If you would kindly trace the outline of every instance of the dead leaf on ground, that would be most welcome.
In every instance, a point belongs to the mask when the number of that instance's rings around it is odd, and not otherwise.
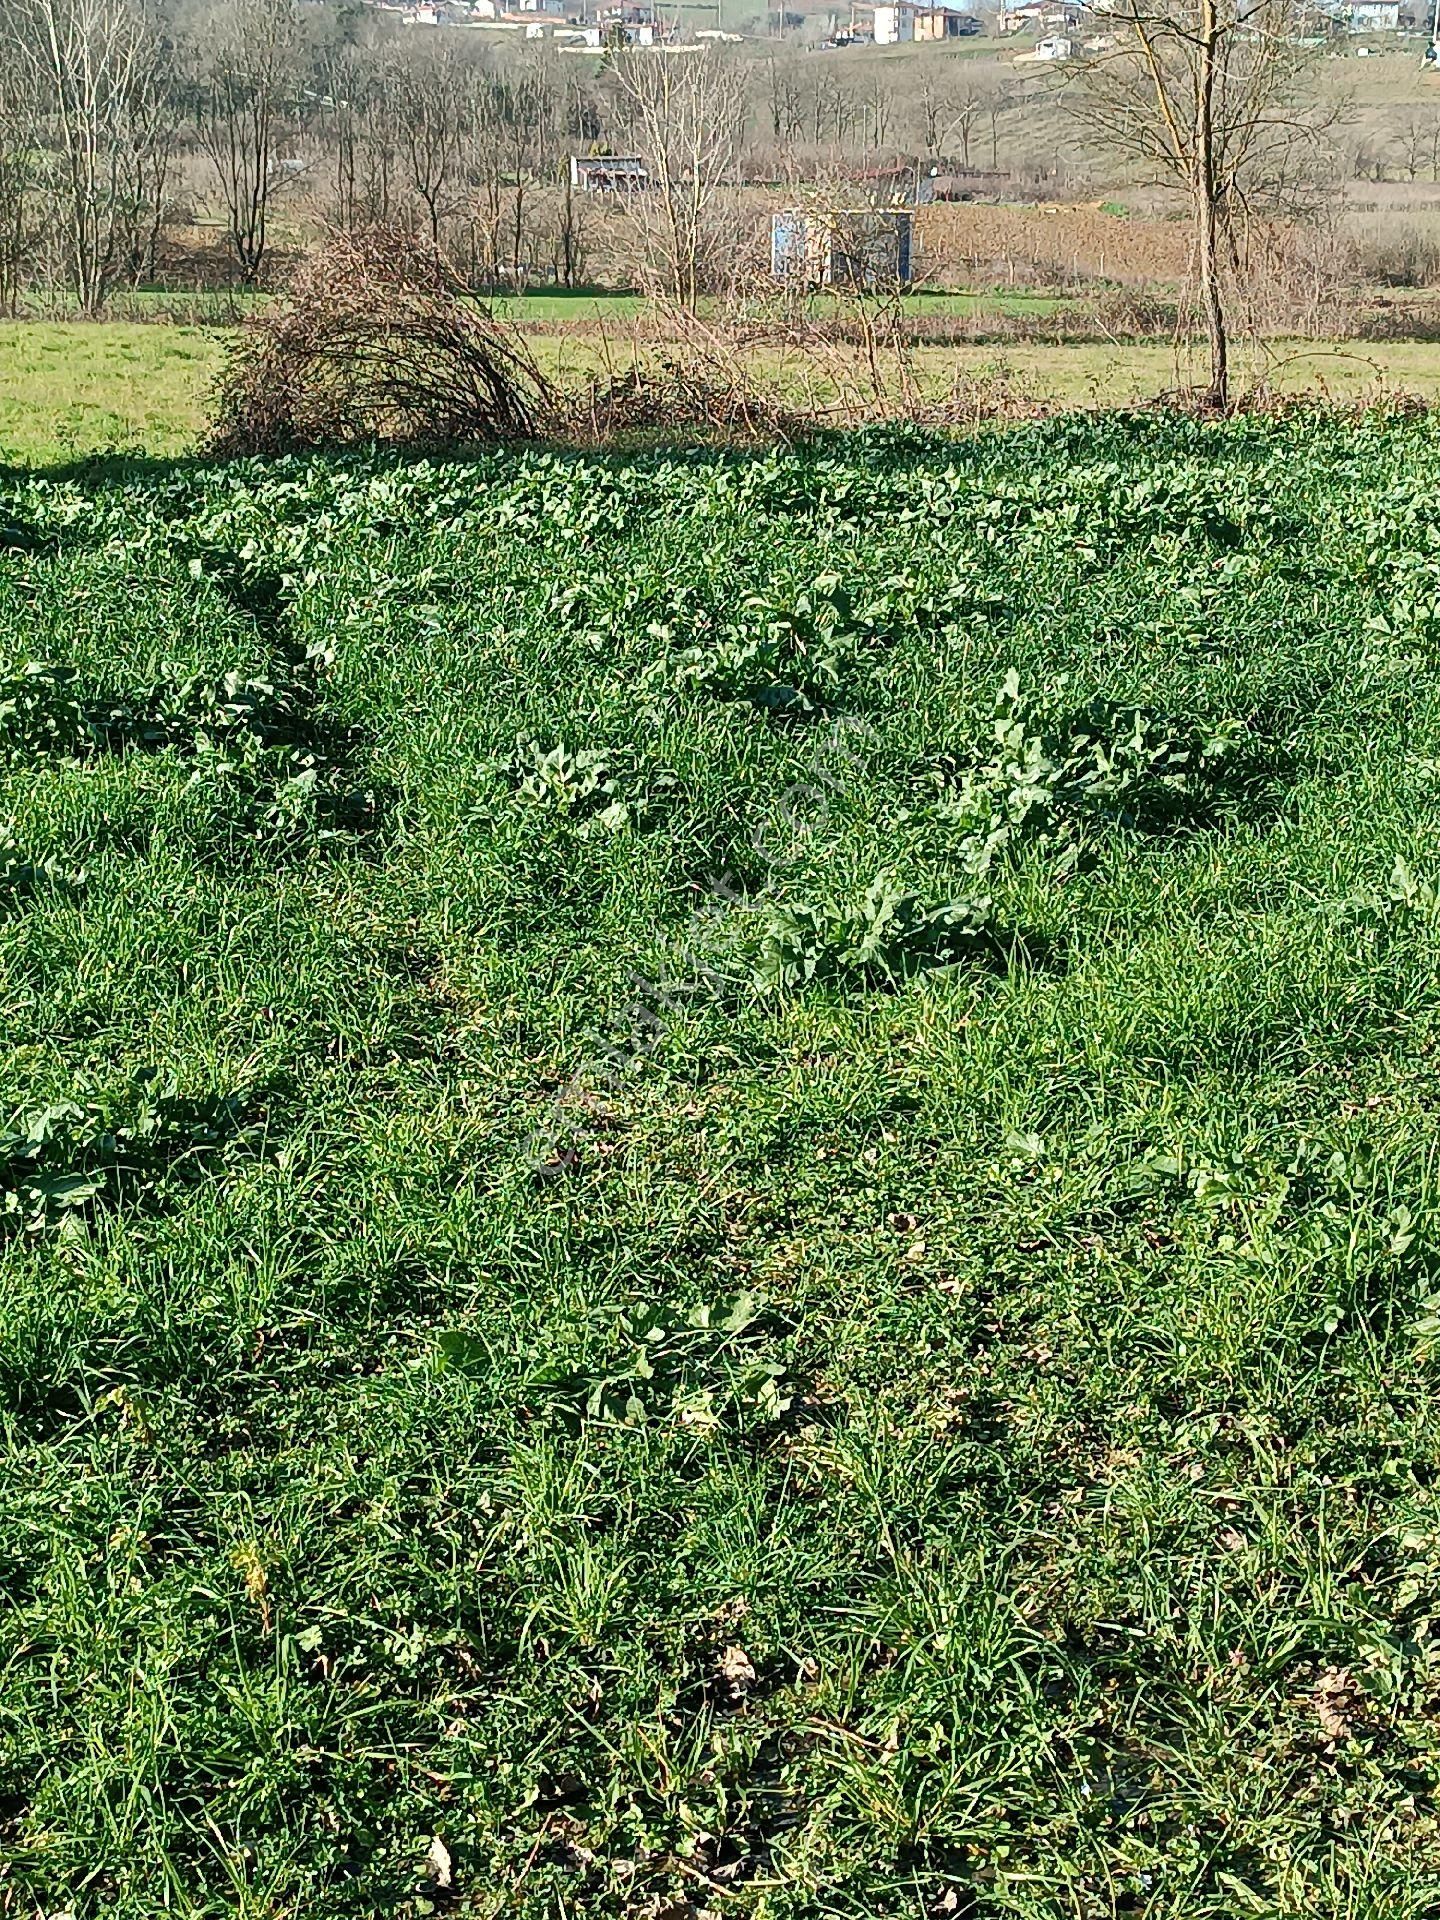
[[[757,1679],[756,1669],[744,1648],[738,1645],[731,1645],[723,1650],[717,1661],[717,1676],[731,1701],[736,1702],[743,1700]]]
[[[1313,1693],[1312,1700],[1321,1730],[1327,1741],[1338,1744],[1350,1738],[1361,1701],[1360,1691],[1347,1668],[1330,1668],[1321,1674]]]
[[[437,1835],[431,1840],[425,1861],[426,1875],[438,1889],[449,1889],[452,1885],[452,1858],[443,1841]]]

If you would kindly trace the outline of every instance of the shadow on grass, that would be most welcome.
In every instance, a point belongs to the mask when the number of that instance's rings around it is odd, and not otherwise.
[[[948,464],[966,463],[993,439],[1011,439],[1018,429],[999,427],[958,439],[932,429],[817,428],[794,439],[719,434],[701,437],[661,428],[596,444],[576,438],[554,436],[477,445],[391,446],[379,443],[336,449],[298,449],[282,455],[238,458],[199,451],[180,455],[149,455],[133,451],[99,452],[46,465],[0,463],[0,487],[36,481],[104,490],[129,488],[148,483],[171,485],[189,479],[199,483],[230,472],[238,478],[270,468],[320,463],[359,473],[425,467],[462,471],[505,460],[540,455],[591,473],[598,466],[669,468],[679,458],[702,468],[745,469],[771,459],[776,452],[840,453],[863,441],[871,472],[903,471],[925,457],[943,455]],[[83,522],[73,529],[74,544],[86,544]]]

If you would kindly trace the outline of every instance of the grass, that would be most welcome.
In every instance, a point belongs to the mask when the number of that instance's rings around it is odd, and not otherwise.
[[[556,290],[498,297],[491,303],[498,314],[520,327],[542,330],[573,323],[597,332],[607,329],[621,336],[646,315],[648,303],[642,294],[570,292]],[[1064,304],[1064,296],[994,289],[969,291],[935,288],[918,288],[901,295],[900,308],[910,318],[935,318],[962,313],[983,312],[1022,314],[1051,312]],[[819,318],[838,313],[854,313],[854,300],[839,300],[819,293],[811,299],[811,312]]]
[[[95,1916],[444,1913],[542,1917],[1333,1916],[1420,1920],[1440,1879],[1436,1315],[1440,753],[1434,421],[1313,415],[1209,427],[1158,415],[1074,419],[956,444],[879,432],[796,451],[196,465],[122,460],[4,487],[0,988],[9,1044],[0,1058],[0,1911]]]
[[[225,335],[218,331],[136,323],[0,322],[0,461],[45,467],[108,451],[131,450],[167,457],[194,449],[208,417],[210,387],[224,359]],[[1056,405],[1121,406],[1151,398],[1197,377],[1197,367],[1167,346],[976,346],[916,349],[914,358],[924,389],[939,395],[958,377],[983,387],[998,386]],[[1319,389],[1347,401],[1398,391],[1433,398],[1440,394],[1440,350],[1432,344],[1393,343],[1355,346],[1279,342],[1250,374],[1262,372],[1281,390]],[[531,343],[544,370],[564,382],[590,379],[602,366],[627,366],[635,346],[623,332],[603,347],[600,336],[537,333]],[[757,350],[750,355],[760,375],[799,393],[799,358]],[[916,311],[931,311],[930,302],[970,297],[915,294]],[[822,393],[835,375],[822,364],[816,377]]]
[[[629,325],[644,311],[646,303],[642,295],[631,293],[598,293],[555,290],[500,297],[491,302],[494,311],[517,326],[544,326],[561,323]]]
[[[176,454],[193,446],[207,418],[209,388],[224,358],[223,336],[196,329],[125,322],[89,324],[21,321],[0,323],[0,460],[50,465],[102,450],[141,449],[156,455]]]

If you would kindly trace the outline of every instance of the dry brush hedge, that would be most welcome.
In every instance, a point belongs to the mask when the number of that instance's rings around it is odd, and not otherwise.
[[[263,455],[357,444],[447,444],[499,442],[534,437],[554,421],[556,398],[515,330],[502,326],[478,303],[467,298],[440,252],[411,234],[385,228],[332,238],[303,262],[285,299],[248,320],[220,384],[210,450],[227,455]]]

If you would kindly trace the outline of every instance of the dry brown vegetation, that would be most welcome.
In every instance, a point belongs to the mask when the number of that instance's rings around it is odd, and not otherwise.
[[[460,288],[438,249],[393,228],[337,235],[302,263],[287,299],[248,318],[221,383],[212,443],[215,452],[255,455],[372,441],[386,444],[485,442],[526,437],[550,423],[554,399],[516,330],[498,325],[483,307],[462,298]]]
[[[1190,238],[1184,225],[1165,219],[1121,216],[1090,204],[1060,204],[1025,207],[953,202],[924,208],[916,224],[925,250],[922,257],[927,275],[942,282],[979,276],[999,284],[1055,283],[1066,278],[1099,278],[1125,285],[1173,286],[1186,276]]]
[[[255,455],[356,445],[473,445],[541,437],[591,447],[663,435],[709,440],[795,440],[829,427],[889,419],[957,426],[1039,412],[1039,397],[1005,372],[955,376],[944,389],[918,376],[913,341],[901,300],[841,302],[821,321],[777,297],[732,303],[712,322],[672,309],[667,334],[604,344],[598,369],[576,386],[543,376],[519,332],[470,296],[433,246],[392,228],[335,236],[301,264],[286,295],[245,321],[219,383],[209,448],[223,455]]]
[[[644,355],[634,354],[628,364],[612,368],[593,378],[564,404],[563,422],[571,437],[599,445],[662,433],[740,439],[796,439],[814,430],[815,418],[800,408],[785,404],[774,394],[763,390],[734,364],[702,349],[674,347]]]

